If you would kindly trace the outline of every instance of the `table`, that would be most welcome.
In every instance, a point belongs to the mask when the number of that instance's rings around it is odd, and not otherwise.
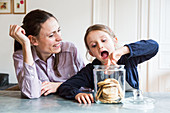
[[[153,109],[145,110],[129,109],[123,107],[123,104],[98,104],[94,103],[90,105],[89,104],[85,105],[84,104],[80,104],[73,100],[67,100],[62,98],[57,95],[52,94],[45,97],[46,96],[43,96],[37,99],[30,99],[22,98],[21,93],[20,91],[0,91],[0,113],[170,113],[170,93],[144,93],[144,96],[151,97],[149,98],[153,98],[157,101],[156,102]],[[128,97],[132,95],[132,93],[126,93],[126,97]]]

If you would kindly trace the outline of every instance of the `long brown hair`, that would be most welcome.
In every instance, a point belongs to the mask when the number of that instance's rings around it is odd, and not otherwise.
[[[27,36],[31,35],[36,37],[37,38],[38,38],[41,28],[41,24],[43,24],[48,19],[51,17],[55,18],[58,23],[58,20],[50,13],[43,10],[37,9],[35,10],[33,10],[27,14],[24,18],[22,23],[24,24],[21,27],[25,30],[26,34],[26,36]],[[61,77],[61,75],[58,70],[59,57],[58,52],[55,56],[55,60],[53,68],[55,71],[57,76],[60,77]],[[15,39],[14,46],[14,51],[20,50],[22,49],[22,45],[18,42]]]

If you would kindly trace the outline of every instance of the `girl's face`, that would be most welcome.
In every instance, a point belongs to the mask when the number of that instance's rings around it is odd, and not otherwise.
[[[99,30],[94,30],[96,31],[92,31],[88,34],[86,39],[88,47],[89,47],[89,53],[93,56],[95,57],[103,63],[101,64],[105,64],[108,59],[109,56],[115,49],[113,38],[114,37],[112,37],[107,33],[103,31]]]
[[[37,39],[37,42],[36,49],[41,56],[45,56],[47,57],[51,55],[53,53],[59,53],[61,51],[60,42],[62,41],[61,34],[61,30],[59,25],[55,18],[51,17],[45,22],[46,23],[41,24],[41,29],[39,35]]]

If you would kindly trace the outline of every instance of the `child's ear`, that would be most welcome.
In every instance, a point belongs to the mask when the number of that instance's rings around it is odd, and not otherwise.
[[[89,54],[94,57],[93,53],[89,50]]]
[[[38,44],[37,38],[31,35],[28,36],[28,37],[30,41],[31,45],[37,46]]]

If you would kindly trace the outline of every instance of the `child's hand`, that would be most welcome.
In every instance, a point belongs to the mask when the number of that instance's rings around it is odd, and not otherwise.
[[[75,97],[76,100],[80,103],[84,102],[82,103],[87,104],[88,103],[89,104],[94,103],[93,95],[92,94],[84,93],[78,93]]]
[[[113,51],[109,57],[110,63],[114,65],[117,65],[118,60],[120,59],[122,55],[122,51],[119,49],[117,50],[114,51],[114,53]]]
[[[109,58],[105,64],[105,65],[110,66],[111,64],[116,65],[117,65],[118,60],[122,57],[120,56],[130,53],[129,48],[127,46],[123,46],[125,47],[122,47],[114,51],[110,54]]]
[[[119,60],[122,55],[121,55],[119,50],[117,50],[112,53],[110,55],[107,61],[104,65],[109,66],[112,64],[113,65],[117,65],[118,60]]]

